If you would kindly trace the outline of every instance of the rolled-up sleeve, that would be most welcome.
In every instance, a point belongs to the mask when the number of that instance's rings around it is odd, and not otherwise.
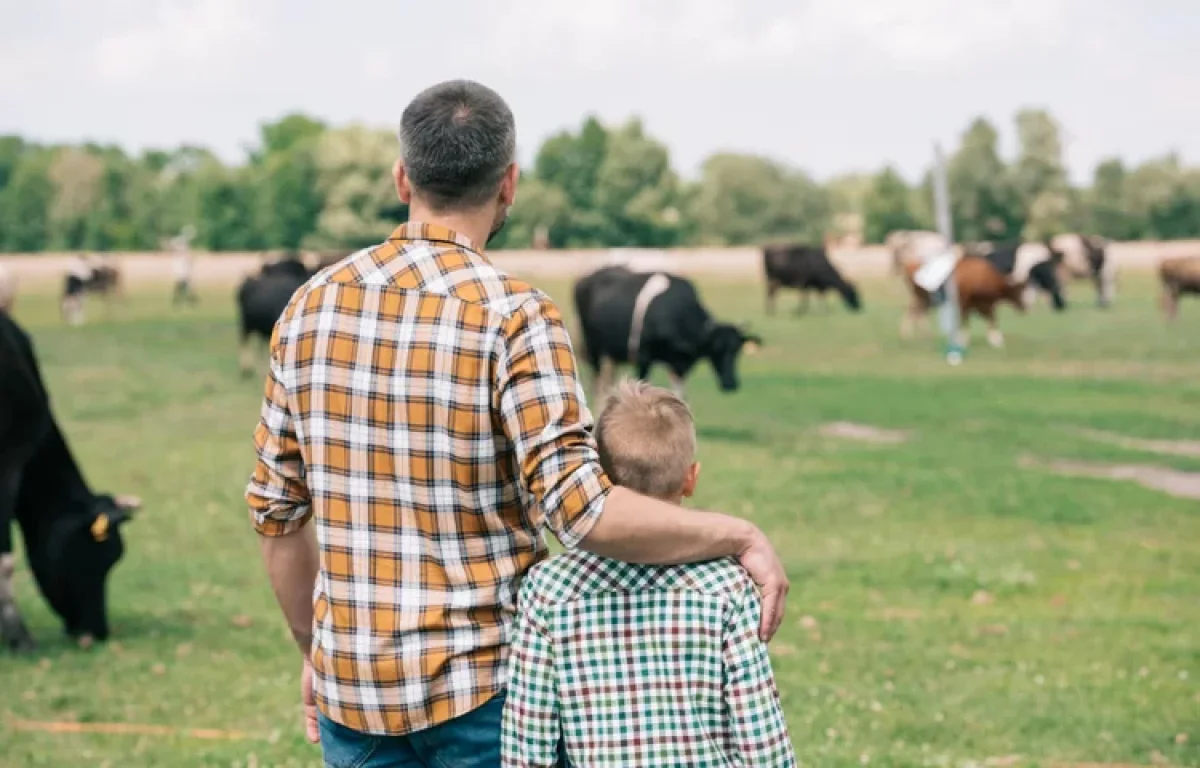
[[[272,344],[270,372],[267,377],[260,419],[254,434],[257,462],[245,494],[255,529],[263,536],[283,536],[298,530],[308,522],[312,513],[310,495],[306,482],[304,464],[288,404],[287,391],[283,384],[278,352],[278,339],[274,338]]]
[[[558,308],[546,297],[538,295],[525,302],[507,321],[504,331],[504,344],[496,364],[499,411],[503,429],[514,450],[520,482],[538,505],[533,518],[549,527],[564,546],[571,549],[584,539],[601,515],[611,484],[601,467],[592,433],[591,415],[587,409],[570,340]]]

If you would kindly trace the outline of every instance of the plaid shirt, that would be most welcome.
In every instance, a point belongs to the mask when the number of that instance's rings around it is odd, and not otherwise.
[[[521,589],[503,731],[503,765],[509,768],[555,767],[562,741],[570,764],[583,767],[688,766],[771,768],[796,764],[765,646],[758,639],[760,603],[751,579],[730,559],[671,568],[631,565],[576,551],[534,567]]]
[[[260,423],[254,435],[259,460],[246,493],[256,529],[265,536],[285,535],[315,518],[321,566],[314,590],[314,687],[318,705],[327,717],[358,732],[402,735],[444,722],[482,705],[505,687],[508,632],[520,577],[546,554],[543,530],[548,526],[568,548],[578,543],[597,521],[611,485],[600,468],[572,350],[560,313],[547,296],[497,270],[467,238],[441,227],[409,223],[380,246],[358,252],[320,273],[298,291],[276,325]]]

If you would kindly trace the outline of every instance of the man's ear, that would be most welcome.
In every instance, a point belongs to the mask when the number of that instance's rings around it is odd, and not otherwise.
[[[686,498],[691,498],[695,493],[696,488],[698,484],[698,479],[700,474],[701,466],[699,462],[694,462],[688,470],[684,482],[682,495]]]
[[[394,164],[393,169],[393,177],[398,197],[402,203],[407,205],[411,203],[412,195],[412,189],[402,159],[397,159]]]
[[[516,200],[516,192],[520,174],[520,170],[518,164],[514,162],[509,165],[502,178],[499,191],[499,201],[502,206],[510,206],[514,204]]]

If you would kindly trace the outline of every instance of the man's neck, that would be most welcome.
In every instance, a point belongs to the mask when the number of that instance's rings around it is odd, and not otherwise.
[[[478,249],[483,250],[488,240],[493,222],[493,215],[487,208],[473,211],[450,211],[436,212],[428,207],[413,201],[409,211],[409,221],[442,226],[468,238]]]

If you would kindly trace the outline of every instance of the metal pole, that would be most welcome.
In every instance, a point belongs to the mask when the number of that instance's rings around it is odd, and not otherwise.
[[[960,321],[956,281],[952,270],[943,287],[943,300],[938,310],[939,323],[946,338],[946,361],[952,365],[959,365],[963,359],[963,351],[959,337]],[[954,237],[949,198],[945,159],[940,144],[935,143],[934,148],[935,161],[933,170],[934,206],[938,229],[951,248],[953,249]]]

